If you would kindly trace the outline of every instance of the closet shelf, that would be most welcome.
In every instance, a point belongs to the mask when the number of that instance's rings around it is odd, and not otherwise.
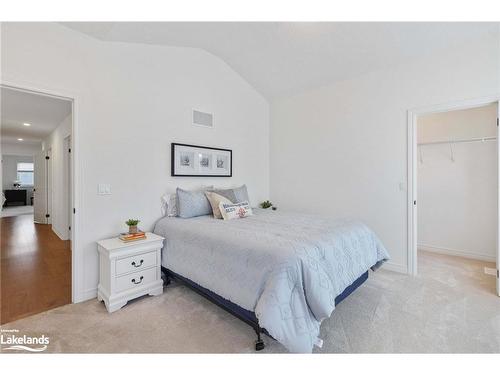
[[[475,138],[467,139],[452,140],[446,141],[423,142],[416,145],[420,146],[424,146],[433,145],[446,144],[467,143],[480,142],[484,142],[497,140],[497,137],[492,136],[492,137]]]

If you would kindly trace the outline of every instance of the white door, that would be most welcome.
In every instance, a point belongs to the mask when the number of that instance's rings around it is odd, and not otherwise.
[[[72,242],[72,231],[73,223],[72,225],[73,209],[73,188],[72,165],[71,142],[71,137],[72,136],[68,137],[67,146],[68,154],[67,152],[68,158],[67,157],[68,167],[67,171],[68,179],[67,183],[68,191],[68,206],[67,208],[68,216],[69,238]]]
[[[52,150],[48,148],[47,153],[48,160],[46,157],[46,177],[47,183],[46,181],[47,191],[46,193],[47,197],[47,205],[46,212],[48,216],[46,220],[46,224],[52,224],[53,199],[52,198],[53,181],[52,174],[53,176],[52,169]]]
[[[497,219],[497,247],[496,278],[496,285],[497,295],[500,296],[500,132],[499,128],[500,108],[500,100],[497,104],[497,179],[498,183],[497,212],[498,221]]]
[[[66,155],[65,164],[64,182],[65,188],[66,200],[66,204],[64,205],[66,213],[66,222],[68,230],[68,239],[71,240],[71,234],[72,202],[72,189],[71,184],[72,186],[71,167],[71,135],[64,139],[64,147]]]
[[[47,224],[47,220],[46,216],[47,212],[47,171],[46,169],[47,165],[46,156],[44,152],[40,152],[39,154],[35,155],[34,160],[34,222],[42,224]]]

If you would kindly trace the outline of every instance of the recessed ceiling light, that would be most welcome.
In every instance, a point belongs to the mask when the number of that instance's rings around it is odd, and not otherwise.
[[[20,141],[23,141],[23,138],[19,138],[16,140]]]
[[[29,123],[23,123],[23,125],[28,127],[32,125]]]

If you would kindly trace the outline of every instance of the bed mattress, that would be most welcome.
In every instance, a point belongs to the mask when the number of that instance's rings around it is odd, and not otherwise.
[[[330,316],[335,307],[335,298],[346,288],[370,268],[379,265],[390,257],[375,234],[361,222],[349,220],[334,220],[319,216],[255,209],[254,215],[246,218],[227,221],[215,219],[211,216],[183,219],[176,217],[164,217],[155,226],[154,232],[166,238],[162,252],[162,266],[204,287],[247,310],[254,311],[261,326],[292,352],[311,352],[314,344],[318,343],[319,328],[322,320]]]

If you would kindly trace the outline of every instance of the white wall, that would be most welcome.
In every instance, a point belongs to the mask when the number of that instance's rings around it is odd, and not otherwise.
[[[1,145],[1,149],[3,154],[13,155],[17,155],[32,156],[36,154],[41,151],[41,144],[38,145],[17,143],[15,145],[14,143],[2,142]]]
[[[17,180],[17,163],[22,162],[33,162],[33,156],[11,155],[4,154],[2,157],[2,175],[3,189],[13,189],[13,182]]]
[[[476,138],[495,137],[497,131],[496,127],[497,111],[497,107],[496,102],[488,105],[475,108],[430,114],[417,117],[417,137],[418,143],[455,140]]]
[[[126,229],[123,222],[130,217],[140,217],[142,229],[150,230],[161,214],[160,196],[176,186],[192,187],[207,184],[226,186],[247,183],[252,201],[257,202],[269,197],[269,107],[267,101],[221,60],[199,49],[161,47],[133,44],[100,42],[56,24],[40,23],[3,23],[2,28],[2,75],[5,80],[30,83],[36,86],[71,92],[78,96],[76,118],[79,128],[74,149],[81,156],[81,203],[76,209],[81,221],[81,235],[78,252],[84,256],[84,272],[76,300],[95,297],[98,275],[98,261],[95,241],[111,236]],[[233,149],[233,178],[170,178],[170,142],[178,142],[229,148]],[[191,125],[191,108],[197,108],[214,113],[216,129],[205,129]],[[112,195],[97,196],[98,183],[111,183]]]
[[[3,190],[13,189],[13,182],[17,180],[17,163],[24,162],[33,162],[33,156],[9,155],[4,154],[2,157],[2,186]],[[27,204],[30,204],[30,199],[33,195],[33,187],[22,187],[23,190],[27,190]]]
[[[452,146],[454,162],[452,162],[450,144],[418,146],[422,159],[418,164],[418,244],[421,249],[492,261],[496,260],[497,206],[497,174],[496,142],[459,143]],[[417,118],[418,143],[425,142],[489,137],[496,136],[497,105],[493,104],[485,107],[427,115]]]
[[[2,155],[11,155],[29,157],[25,160],[29,160],[33,161],[33,155],[41,151],[41,144],[36,145],[32,144],[24,144],[19,142],[15,143],[5,142],[1,142],[1,148]],[[0,179],[3,189],[12,189],[12,181],[13,175],[9,172],[10,178],[9,176],[7,181],[4,177],[5,173],[3,170],[4,166],[2,162],[1,173],[2,178]],[[33,195],[33,188],[27,188],[28,192],[28,204],[30,201],[30,199]],[[17,179],[17,170],[16,173],[16,177]]]
[[[378,234],[391,255],[390,267],[405,273],[407,269],[407,111],[412,108],[500,94],[499,35],[490,35],[483,40],[402,66],[372,73],[275,101],[271,107],[271,200],[282,208],[321,213],[337,217],[355,217],[363,220]]]
[[[70,224],[68,221],[68,200],[65,176],[67,165],[64,159],[68,157],[68,150],[65,149],[65,138],[71,135],[72,131],[72,116],[70,113],[44,141],[42,147],[44,151],[51,150],[51,162],[50,177],[52,182],[51,201],[49,212],[51,216],[52,229],[61,239],[65,240],[69,239],[69,233],[68,228]]]

